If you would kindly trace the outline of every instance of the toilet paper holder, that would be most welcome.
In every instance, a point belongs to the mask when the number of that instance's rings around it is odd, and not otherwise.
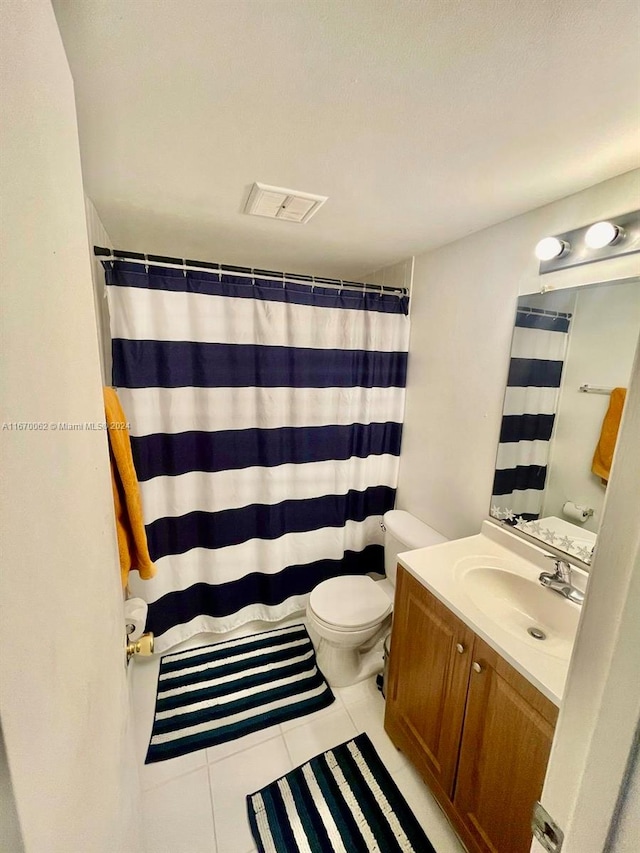
[[[147,603],[139,598],[129,598],[124,601],[124,622],[126,638],[125,643],[127,666],[134,655],[147,656],[153,654],[154,648],[154,636],[152,632],[145,632],[148,609]]]
[[[140,638],[145,631],[148,612],[148,605],[143,599],[137,598],[128,598],[123,603],[125,632],[128,638],[134,641]]]
[[[594,509],[586,506],[577,504],[572,501],[566,501],[562,507],[563,514],[568,518],[580,524],[584,524],[588,519],[594,515]]]

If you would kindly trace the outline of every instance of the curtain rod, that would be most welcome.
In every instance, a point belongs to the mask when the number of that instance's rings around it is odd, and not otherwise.
[[[214,272],[220,274],[231,274],[235,276],[253,279],[257,277],[264,280],[277,282],[284,286],[286,282],[349,290],[355,290],[374,293],[389,293],[399,297],[408,295],[408,290],[404,288],[380,285],[371,283],[358,282],[292,273],[287,273],[207,262],[163,256],[146,254],[94,246],[94,255],[104,262],[113,261],[151,265],[186,271]]]

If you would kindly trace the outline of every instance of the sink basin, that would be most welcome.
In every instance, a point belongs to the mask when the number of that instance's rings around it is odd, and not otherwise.
[[[558,594],[541,586],[538,580],[539,570],[523,561],[516,560],[512,561],[492,555],[487,557],[475,556],[462,558],[454,565],[454,574],[460,588],[479,610],[505,630],[539,651],[556,657],[569,659],[577,628],[580,611],[578,606],[568,601]]]
[[[519,672],[537,689],[558,707],[561,703],[581,610],[579,606],[540,584],[538,578],[543,570],[550,570],[549,562],[541,557],[544,551],[490,521],[484,521],[480,534],[399,554],[398,562],[464,623],[476,635]],[[573,578],[582,590],[587,588],[587,575],[577,568]]]

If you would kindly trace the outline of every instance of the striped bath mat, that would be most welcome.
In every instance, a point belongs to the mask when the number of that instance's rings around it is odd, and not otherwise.
[[[361,735],[319,755],[247,798],[249,820],[259,853],[435,853],[434,849],[376,752],[367,734]]]
[[[217,644],[163,656],[160,665],[154,724],[145,763],[152,763],[232,740],[272,725],[322,709],[334,702],[334,696],[316,665],[314,649],[305,627],[300,624],[243,637]]]

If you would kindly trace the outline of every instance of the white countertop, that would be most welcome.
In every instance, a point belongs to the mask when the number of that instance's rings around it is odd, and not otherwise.
[[[478,535],[399,554],[398,561],[403,567],[500,655],[557,706],[561,704],[572,646],[571,640],[558,648],[553,655],[543,650],[541,643],[531,638],[523,631],[521,636],[506,629],[477,606],[464,584],[460,582],[460,572],[454,567],[464,565],[465,559],[487,557],[487,564],[504,565],[526,578],[536,581],[541,571],[553,571],[553,565],[545,559],[545,550],[520,539],[487,520]],[[584,589],[587,577],[583,571],[573,569],[573,584]],[[579,615],[580,607],[561,598],[563,607],[575,608]],[[559,598],[555,592],[545,589],[544,594]],[[558,602],[549,601],[549,610],[558,606]],[[553,649],[553,642],[546,647]]]

